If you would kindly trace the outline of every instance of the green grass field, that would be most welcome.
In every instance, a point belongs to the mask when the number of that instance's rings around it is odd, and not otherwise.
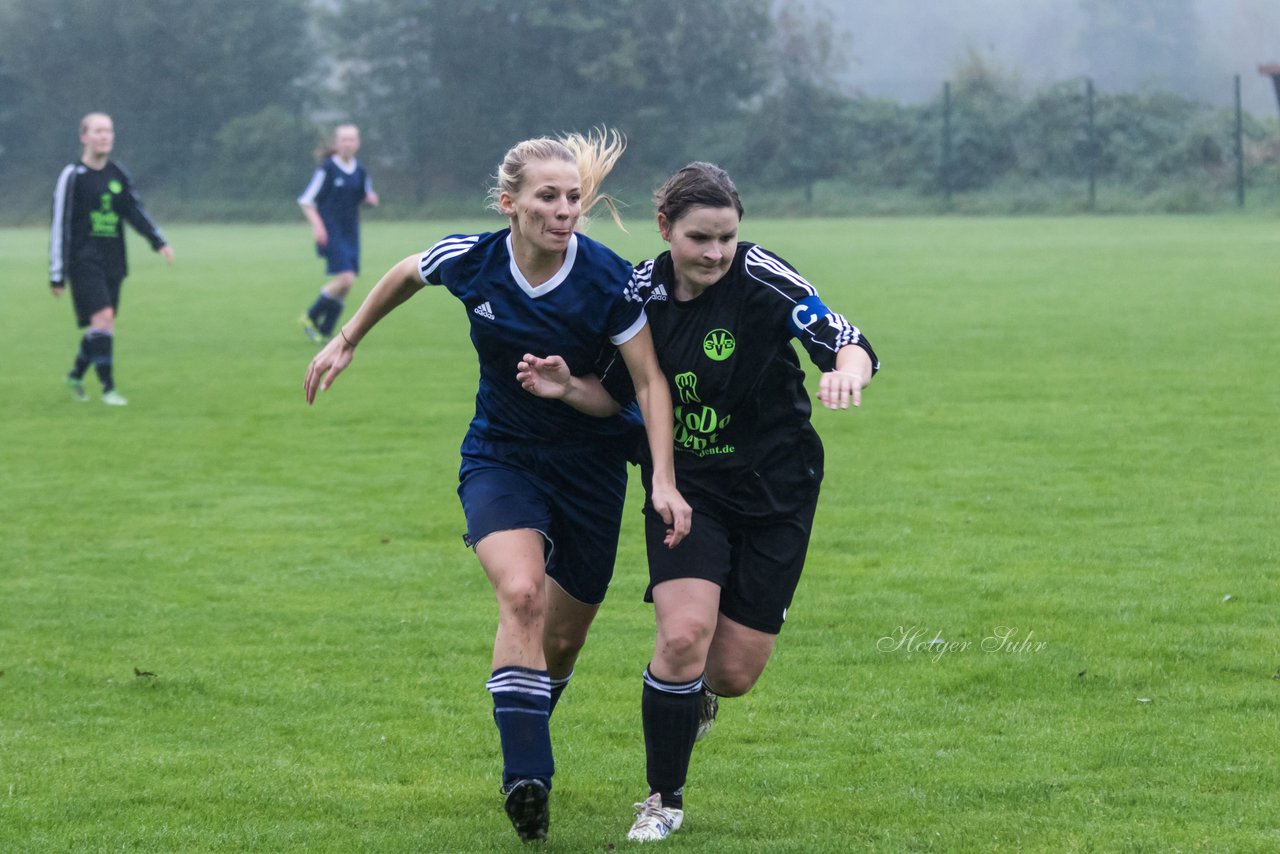
[[[684,829],[664,845],[679,852],[1279,851],[1277,739],[1280,734],[1280,381],[1280,221],[1228,216],[1217,218],[746,220],[742,233],[787,257],[873,340],[885,365],[857,412],[814,414],[828,449],[827,478],[806,573],[773,661],[753,694],[723,703],[716,731],[695,750]],[[0,229],[0,851],[464,852],[520,849],[500,807],[498,746],[484,685],[497,609],[477,564],[460,542],[456,449],[471,413],[476,371],[460,306],[442,290],[420,293],[363,343],[354,366],[309,410],[302,401],[303,370],[313,351],[294,322],[322,280],[302,225],[170,227],[178,262],[170,270],[136,239],[118,330],[117,371],[128,408],[73,403],[61,382],[77,342],[68,299],[54,303],[45,287],[45,232]],[[638,679],[653,641],[634,483],[615,583],[553,725],[558,764],[548,851],[622,851],[634,801],[645,795]],[[469,224],[368,221],[359,297],[393,261]],[[602,222],[592,233],[635,260],[660,249],[655,230],[636,214],[626,236]]]

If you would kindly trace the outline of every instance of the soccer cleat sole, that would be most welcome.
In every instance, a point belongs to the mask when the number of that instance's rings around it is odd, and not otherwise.
[[[549,823],[549,789],[538,780],[520,780],[515,783],[507,794],[505,809],[507,815],[521,840],[525,842],[546,840]]]

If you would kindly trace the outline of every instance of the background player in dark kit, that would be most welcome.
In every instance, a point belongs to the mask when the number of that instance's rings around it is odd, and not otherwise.
[[[377,206],[379,200],[367,171],[355,158],[360,146],[359,130],[355,124],[343,124],[335,129],[331,145],[324,150],[320,163],[298,201],[311,227],[318,255],[326,260],[326,274],[331,277],[300,321],[307,336],[315,342],[328,341],[341,315],[346,298],[359,272],[360,240],[359,210],[362,204]]]
[[[634,281],[645,303],[659,359],[673,397],[677,479],[695,514],[690,534],[675,549],[664,548],[649,507],[645,512],[651,584],[646,595],[655,605],[657,636],[654,655],[644,674],[642,705],[650,795],[638,808],[628,839],[657,841],[680,827],[683,819],[683,789],[701,712],[713,717],[715,695],[737,696],[750,691],[768,661],[800,577],[823,473],[823,447],[810,422],[811,408],[792,341],[797,339],[822,372],[817,397],[830,409],[860,405],[861,392],[879,366],[873,350],[857,328],[822,304],[815,289],[780,257],[737,237],[743,207],[729,175],[710,163],[690,163],[656,191],[658,229],[671,250],[636,267]],[[588,413],[605,414],[629,397],[625,375],[605,370],[599,378],[571,376],[563,360],[527,357],[517,378],[535,395],[568,399]],[[648,463],[641,460],[642,474],[648,482]]]
[[[69,279],[78,327],[86,330],[66,382],[75,400],[88,401],[82,378],[92,363],[103,387],[103,403],[122,406],[128,402],[115,388],[114,363],[114,332],[123,281],[128,272],[123,225],[125,220],[171,264],[175,255],[134,192],[128,172],[109,158],[114,146],[114,129],[111,117],[103,113],[89,113],[80,122],[81,159],[63,168],[55,185],[50,240],[50,286],[55,297],[60,297]]]
[[[508,218],[509,228],[493,233],[448,236],[425,253],[408,257],[383,276],[354,315],[312,361],[304,383],[308,403],[351,362],[356,346],[379,320],[426,285],[444,286],[462,302],[481,370],[475,413],[462,444],[459,492],[467,522],[467,536],[495,592],[500,612],[488,684],[501,743],[506,811],[522,840],[545,839],[553,764],[548,717],[567,682],[612,575],[626,484],[626,453],[636,426],[633,410],[593,418],[563,403],[526,395],[515,377],[523,353],[559,350],[567,364],[590,376],[601,355],[621,354],[643,416],[650,457],[650,503],[665,527],[664,542],[674,547],[689,530],[690,508],[676,489],[672,462],[671,400],[658,364],[639,296],[630,286],[631,265],[575,229],[624,146],[619,136],[603,134],[527,140],[507,151],[490,195],[494,207]]]

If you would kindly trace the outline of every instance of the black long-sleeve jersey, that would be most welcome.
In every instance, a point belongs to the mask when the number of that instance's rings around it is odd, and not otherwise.
[[[95,264],[111,278],[122,279],[128,272],[122,221],[126,221],[157,250],[167,243],[159,228],[146,212],[140,200],[133,191],[128,173],[112,160],[99,171],[80,162],[70,164],[61,171],[55,188],[50,241],[50,261],[49,282],[62,284],[78,265]]]
[[[838,350],[852,344],[867,352],[876,371],[878,359],[859,329],[823,304],[813,286],[783,259],[752,243],[741,242],[727,275],[692,301],[672,300],[675,283],[674,267],[669,252],[636,267],[632,284],[648,315],[658,359],[669,384],[674,413],[675,462],[678,488],[697,510],[705,498],[753,517],[791,512],[812,499],[823,475],[823,445],[810,423],[811,405],[792,339],[799,340],[816,366],[824,372],[834,369]],[[633,395],[627,371],[609,369],[601,377],[614,399],[627,400]],[[648,473],[647,448],[642,448],[642,468]]]

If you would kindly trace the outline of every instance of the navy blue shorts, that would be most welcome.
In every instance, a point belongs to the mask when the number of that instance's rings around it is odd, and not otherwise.
[[[109,275],[96,264],[78,264],[70,270],[70,290],[79,328],[89,327],[92,315],[103,309],[109,307],[118,312],[121,288],[123,280]]]
[[[330,232],[328,242],[324,247],[317,244],[316,248],[318,256],[326,259],[326,275],[334,275],[345,272],[359,273],[359,241],[350,237]]]
[[[696,578],[712,581],[721,587],[719,612],[748,628],[774,635],[780,633],[802,572],[817,502],[816,493],[812,502],[791,515],[761,519],[719,510],[712,512],[694,510],[690,533],[672,550],[663,543],[667,526],[648,504],[645,508],[646,544],[651,582],[645,593],[645,600],[652,603],[652,587],[664,581],[680,578]]]
[[[546,540],[546,572],[570,597],[588,604],[602,603],[613,574],[627,480],[625,456],[613,449],[596,446],[552,447],[468,440],[459,475],[459,493],[467,523],[466,543],[471,547],[493,532],[528,528],[541,532]]]

